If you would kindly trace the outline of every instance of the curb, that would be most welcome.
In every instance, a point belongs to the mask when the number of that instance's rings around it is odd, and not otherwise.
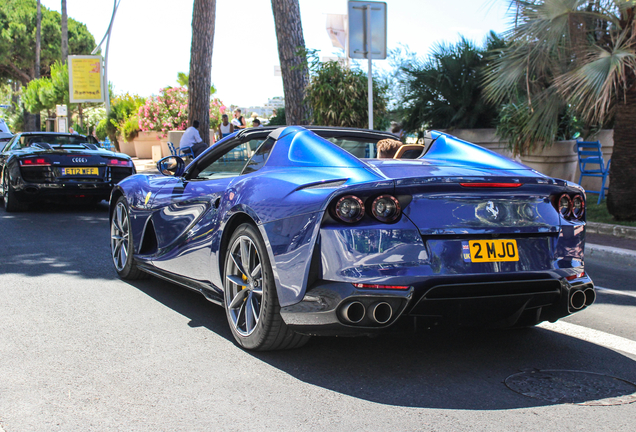
[[[610,260],[615,264],[626,266],[636,267],[636,251],[625,249],[607,246],[586,243],[585,250],[586,257],[593,257],[603,261]]]
[[[589,233],[607,235],[635,240],[636,240],[636,227],[608,224],[592,222],[587,222],[586,227],[586,232]]]

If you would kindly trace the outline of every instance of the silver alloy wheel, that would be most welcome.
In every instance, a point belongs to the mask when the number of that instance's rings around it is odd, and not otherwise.
[[[225,299],[226,305],[232,324],[237,332],[242,336],[249,336],[255,329],[260,318],[263,296],[263,275],[260,256],[257,247],[250,237],[242,235],[233,242],[228,251],[230,258],[226,261],[225,276],[226,280]]]
[[[114,264],[118,272],[123,271],[127,261],[129,249],[130,227],[127,208],[123,202],[119,202],[116,207],[113,214],[111,226],[111,251]]]

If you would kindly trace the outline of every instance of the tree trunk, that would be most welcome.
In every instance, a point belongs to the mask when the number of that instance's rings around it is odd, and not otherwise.
[[[210,102],[211,73],[215,20],[216,0],[194,0],[192,27],[191,58],[190,63],[188,91],[188,119],[190,126],[195,119],[200,122],[199,129],[203,141],[209,145],[209,131],[210,119],[209,114]]]
[[[41,34],[41,4],[40,0],[37,0],[37,7],[36,30],[36,36],[35,57],[34,78],[36,79],[40,78],[40,68]]]
[[[616,112],[614,130],[614,147],[611,160],[609,192],[607,202],[608,210],[618,221],[636,221],[636,138],[636,121],[636,85],[632,85],[626,92],[625,98],[619,101]]]
[[[272,4],[278,45],[278,50],[283,82],[285,101],[285,114],[288,125],[301,124],[307,124],[308,120],[306,115],[307,111],[304,99],[306,87],[308,83],[308,71],[305,53],[305,45],[300,14],[299,0],[272,0]]]
[[[37,0],[36,30],[36,40],[35,55],[34,76],[35,80],[40,78],[40,72],[41,40],[41,4],[40,0]],[[41,114],[37,113],[35,123],[36,130],[41,130],[41,120],[40,115]]]
[[[62,63],[66,65],[68,54],[69,56],[68,47],[68,36],[67,13],[66,0],[61,0],[61,13],[62,11],[61,18],[61,51]]]
[[[84,119],[83,108],[82,103],[78,103],[78,117],[79,125],[83,130],[84,126]]]

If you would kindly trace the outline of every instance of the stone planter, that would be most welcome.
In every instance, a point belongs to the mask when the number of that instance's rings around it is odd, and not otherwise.
[[[138,136],[133,140],[134,144],[135,151],[137,158],[142,159],[152,159],[152,147],[156,145],[160,145],[161,134],[158,132],[150,131],[148,132],[139,132]]]
[[[447,133],[465,141],[481,146],[501,155],[505,156],[509,158],[513,158],[513,153],[509,150],[507,141],[501,141],[496,135],[496,129],[492,128],[485,128],[483,129],[456,129],[445,131]]]
[[[575,140],[570,140],[566,141],[557,141],[550,146],[545,148],[538,148],[526,155],[521,155],[519,158],[522,163],[548,176],[575,182],[578,180],[577,174],[578,161],[576,149]]]
[[[120,149],[120,152],[128,155],[132,157],[136,157],[135,147],[134,146],[134,142],[132,141],[125,141],[122,139],[118,141]]]

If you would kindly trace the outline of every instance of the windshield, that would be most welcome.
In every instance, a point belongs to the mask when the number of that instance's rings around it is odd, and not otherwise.
[[[367,158],[372,158],[376,157],[377,140],[371,140],[362,138],[350,137],[327,137],[325,139],[335,144],[360,159]]]
[[[29,134],[31,135],[23,135],[20,140],[22,147],[27,147],[34,143],[46,143],[53,146],[58,145],[80,145],[88,143],[86,137],[79,135],[51,135],[49,134],[35,135]]]

